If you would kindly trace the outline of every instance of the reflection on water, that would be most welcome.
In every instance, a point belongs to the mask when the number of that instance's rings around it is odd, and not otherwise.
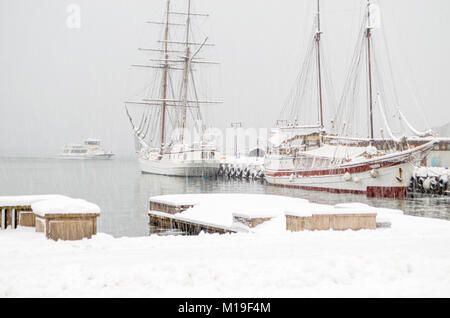
[[[141,174],[136,159],[117,159],[108,161],[70,160],[46,159],[0,158],[0,195],[53,194],[61,194],[76,198],[82,198],[97,204],[101,207],[102,213],[98,221],[98,230],[115,236],[139,236],[148,235],[149,231],[147,211],[148,211],[148,198],[155,195],[189,193],[240,193],[269,194],[300,197],[317,203],[334,204],[346,202],[362,202],[373,206],[400,209],[411,215],[446,219],[450,221],[450,197],[444,196],[434,196],[416,195],[405,200],[367,198],[363,195],[339,194],[282,188],[266,185],[257,181],[225,179],[183,178]]]

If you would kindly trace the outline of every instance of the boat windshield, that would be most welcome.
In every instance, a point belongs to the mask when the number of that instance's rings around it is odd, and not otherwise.
[[[87,140],[86,142],[85,140],[85,145],[98,145],[96,146],[100,145],[100,141],[98,140]]]

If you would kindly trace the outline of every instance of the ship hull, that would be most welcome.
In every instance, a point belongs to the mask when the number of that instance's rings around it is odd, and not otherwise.
[[[216,177],[219,167],[219,160],[185,160],[181,161],[169,160],[160,160],[144,159],[140,158],[139,161],[142,174],[151,174],[182,177]]]
[[[377,169],[378,175],[375,179],[369,172],[373,169],[363,172],[351,174],[351,179],[346,180],[346,174],[328,174],[312,176],[306,176],[290,177],[295,171],[287,172],[277,172],[270,170],[266,172],[266,179],[268,183],[277,186],[309,190],[322,191],[337,193],[364,194],[371,197],[381,197],[402,198],[406,197],[408,184],[413,172],[410,163],[405,163],[386,168],[381,168]]]
[[[423,147],[419,147],[415,150],[388,156],[378,159],[365,161],[358,164],[348,165],[344,165],[330,169],[310,170],[282,169],[273,169],[272,166],[283,166],[276,161],[289,160],[287,157],[269,158],[271,165],[266,166],[266,179],[268,183],[276,186],[337,193],[364,194],[370,197],[397,198],[401,199],[406,197],[407,193],[407,188],[414,169],[413,165],[421,161],[431,150],[432,144]]]
[[[63,159],[82,160],[110,160],[115,155],[113,154],[96,154],[88,155],[90,154],[84,155],[80,155],[62,154],[58,156],[58,158]]]

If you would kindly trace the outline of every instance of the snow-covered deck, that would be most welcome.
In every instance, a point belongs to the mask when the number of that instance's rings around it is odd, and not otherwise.
[[[96,205],[81,199],[74,199],[60,195],[33,195],[31,196],[1,196],[0,201],[1,229],[5,230],[9,224],[11,229],[16,229],[17,225],[25,227],[31,227],[37,232],[44,232],[47,238],[55,240],[77,240],[90,237],[97,232],[97,218],[100,214],[100,208]]]

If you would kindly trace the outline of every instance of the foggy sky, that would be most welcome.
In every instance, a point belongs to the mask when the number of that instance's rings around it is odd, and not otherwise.
[[[165,0],[0,0],[0,156],[14,155],[37,156],[57,154],[65,143],[79,142],[88,137],[102,137],[105,147],[122,156],[134,156],[134,142],[123,104],[127,97],[127,85],[130,74],[130,65],[137,61],[137,48],[142,47],[149,30],[144,21],[158,19],[163,11]],[[298,73],[305,51],[315,11],[315,0],[194,0],[197,9],[210,13],[211,39],[216,45],[217,59],[221,61],[220,74],[221,98],[225,103],[217,108],[216,125],[221,128],[230,126],[231,122],[243,122],[245,127],[269,127],[273,125]],[[423,105],[424,112],[412,105],[402,105],[402,109],[411,123],[419,128],[429,128],[450,122],[450,93],[448,77],[450,70],[450,38],[447,33],[450,29],[450,2],[446,0],[379,0],[383,17],[383,22],[399,88],[399,94],[407,97],[414,91]],[[356,38],[363,0],[322,0],[324,41],[336,97],[340,96]],[[69,29],[66,24],[68,4],[77,3],[81,9],[81,29]]]

